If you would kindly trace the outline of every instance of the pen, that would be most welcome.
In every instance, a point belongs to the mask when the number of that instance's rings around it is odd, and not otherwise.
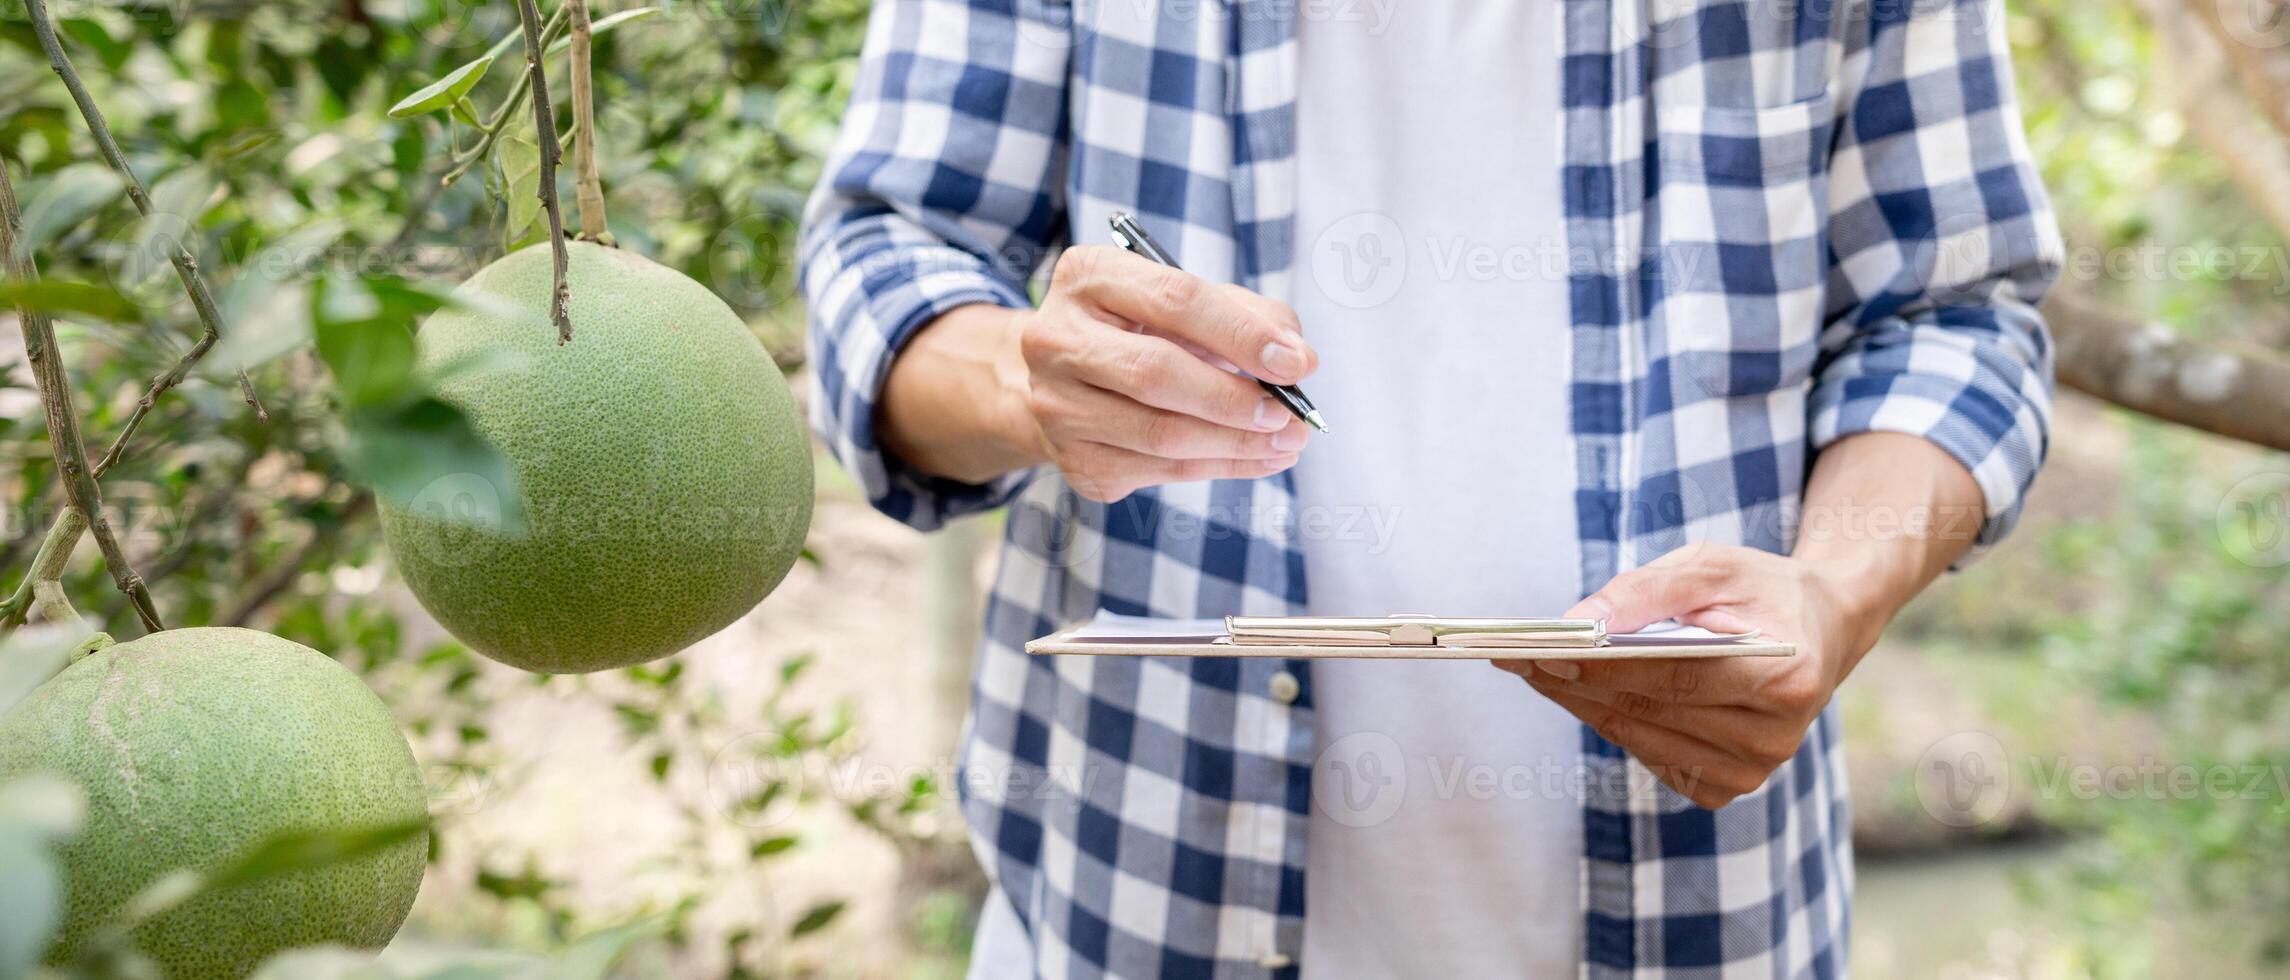
[[[1115,242],[1126,250],[1162,265],[1177,269],[1177,263],[1145,230],[1132,214],[1124,211],[1114,211],[1109,219]],[[1295,416],[1324,433],[1329,431],[1327,424],[1308,397],[1297,386],[1275,384],[1259,378],[1253,378],[1261,388],[1277,399]]]

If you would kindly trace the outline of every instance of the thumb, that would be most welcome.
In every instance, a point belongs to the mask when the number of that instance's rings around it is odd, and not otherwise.
[[[1610,633],[1630,633],[1660,621],[1692,613],[1710,604],[1723,577],[1707,567],[1691,565],[1650,565],[1621,574],[1571,608],[1566,617],[1604,619]]]

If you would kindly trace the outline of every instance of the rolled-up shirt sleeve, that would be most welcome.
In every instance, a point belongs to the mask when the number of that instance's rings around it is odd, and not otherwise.
[[[1049,252],[1062,221],[1064,91],[1071,7],[1049,0],[879,0],[873,8],[850,107],[805,213],[800,247],[801,287],[808,308],[812,426],[878,510],[925,531],[955,516],[999,507],[1031,476],[1021,471],[975,486],[913,470],[879,444],[875,408],[893,362],[913,334],[947,311],[977,302],[1021,309],[1029,305],[1025,282]]]
[[[1863,47],[1844,53],[1838,126],[1830,166],[1828,311],[1807,412],[1814,451],[1853,434],[1876,431],[1908,433],[1929,440],[1969,469],[1985,498],[1973,553],[1984,551],[2010,531],[2046,453],[2051,410],[2052,348],[2037,305],[2059,271],[2063,252],[2054,218],[2021,129],[2000,2],[1959,0],[1955,3],[1872,4]]]

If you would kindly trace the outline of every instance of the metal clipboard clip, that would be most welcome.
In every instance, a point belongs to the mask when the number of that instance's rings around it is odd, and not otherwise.
[[[1415,614],[1396,614],[1385,617],[1276,617],[1226,616],[1225,623],[1231,643],[1242,645],[1348,646],[1581,649],[1605,646],[1608,642],[1604,619],[1489,618],[1449,618]]]

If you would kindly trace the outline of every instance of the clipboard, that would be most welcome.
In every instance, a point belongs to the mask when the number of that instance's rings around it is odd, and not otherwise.
[[[1507,618],[1449,618],[1415,615],[1375,617],[1227,617],[1223,620],[1166,620],[1101,613],[1092,620],[1027,642],[1025,652],[1037,655],[1134,656],[1183,656],[1424,660],[1606,660],[1792,656],[1794,644],[1761,638],[1758,634],[1714,634],[1675,625],[1634,634],[1608,634],[1602,620]]]

